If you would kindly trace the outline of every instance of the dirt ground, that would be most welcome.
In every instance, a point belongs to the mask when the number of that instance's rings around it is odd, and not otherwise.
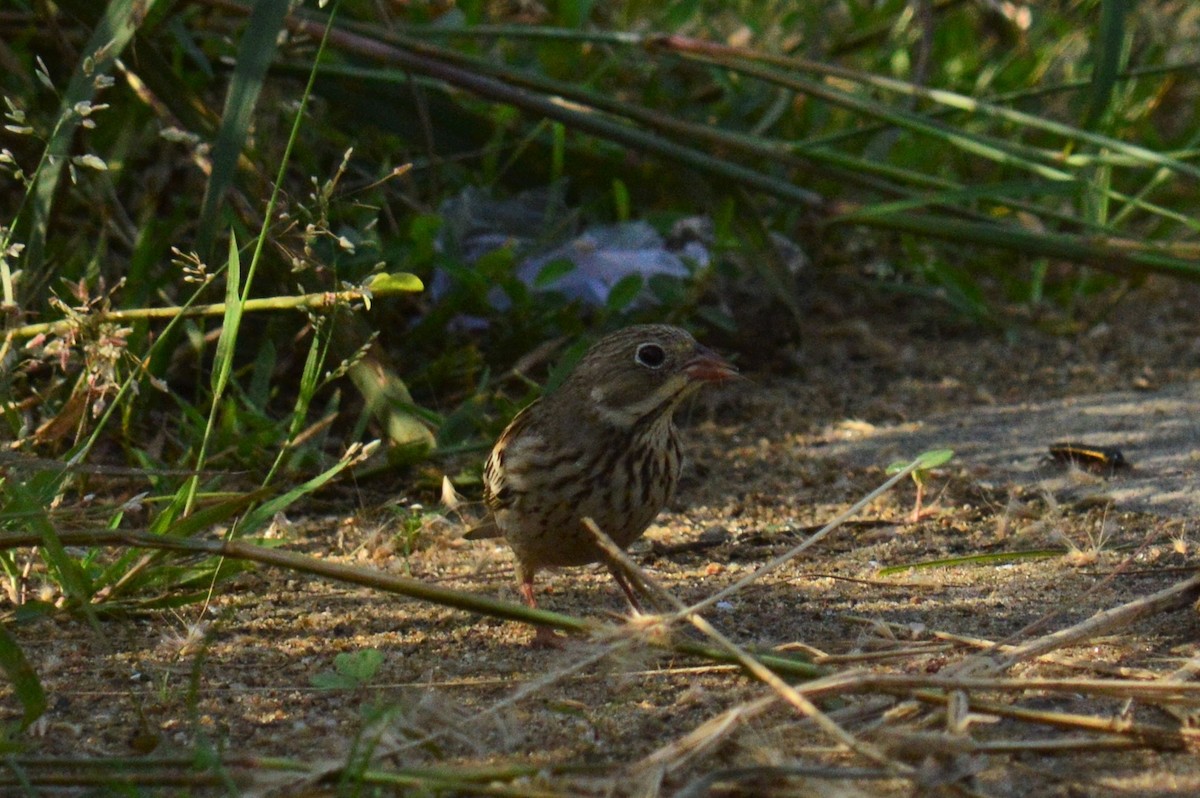
[[[1127,685],[1104,696],[1082,682],[1162,683],[1200,655],[1200,621],[1190,601],[1006,664],[995,644],[1022,644],[1190,578],[1200,533],[1192,516],[1128,511],[1105,495],[1121,478],[1075,471],[1065,477],[1089,490],[1066,499],[1036,484],[1014,484],[961,456],[930,476],[925,514],[912,522],[913,484],[906,481],[788,565],[715,606],[705,617],[741,646],[806,654],[845,683],[813,697],[817,707],[861,748],[851,753],[835,732],[734,668],[660,652],[616,624],[624,610],[619,592],[603,569],[571,569],[539,577],[543,606],[563,613],[613,619],[615,632],[601,640],[574,639],[559,651],[530,648],[528,626],[262,568],[223,586],[201,626],[198,607],[104,622],[101,636],[77,618],[52,618],[13,628],[50,695],[51,710],[22,741],[31,754],[158,757],[212,747],[230,759],[229,787],[146,787],[146,793],[329,794],[337,788],[248,757],[285,757],[332,771],[364,751],[382,754],[380,769],[441,774],[379,788],[385,793],[605,795],[859,795],[1108,796],[1200,794],[1200,774],[1187,699],[1137,695]],[[1200,379],[1200,288],[1153,281],[1120,302],[1104,322],[1069,334],[981,329],[947,322],[945,310],[912,300],[847,299],[848,291],[815,298],[801,344],[774,354],[771,368],[701,399],[686,414],[689,469],[677,498],[633,551],[635,560],[685,603],[703,599],[800,541],[884,481],[895,451],[865,463],[830,454],[846,440],[930,417],[1118,390],[1155,391]],[[380,485],[345,495],[345,510],[284,529],[287,548],[415,576],[455,588],[516,600],[508,552],[500,544],[462,542],[459,522],[430,523],[408,555],[398,546]],[[365,687],[318,690],[310,680],[333,669],[336,654],[377,649],[384,659]],[[978,684],[918,697],[919,679],[941,675],[949,679],[1076,679],[1080,686],[1014,690]],[[1027,556],[906,568],[945,558],[1023,553]],[[908,687],[887,690],[864,679],[883,674],[914,679]],[[495,766],[494,777],[463,787],[464,767]],[[2,703],[6,720],[19,715],[11,695]],[[81,787],[39,794],[83,794]]]

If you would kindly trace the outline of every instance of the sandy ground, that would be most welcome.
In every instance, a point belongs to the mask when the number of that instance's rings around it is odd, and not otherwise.
[[[30,754],[160,757],[212,749],[227,757],[231,787],[146,787],[145,792],[324,794],[337,789],[245,758],[280,756],[335,772],[356,754],[375,753],[380,769],[444,768],[451,782],[423,781],[431,792],[581,795],[913,795],[1060,796],[1195,795],[1200,787],[1187,702],[1048,686],[1018,691],[980,685],[949,692],[950,708],[911,687],[888,690],[866,683],[866,676],[1163,681],[1200,653],[1200,620],[1188,601],[1012,663],[993,644],[1021,644],[1189,579],[1200,539],[1194,512],[1200,335],[1195,287],[1150,284],[1119,304],[1105,322],[1069,335],[987,333],[942,321],[944,311],[912,302],[817,299],[801,345],[782,349],[768,370],[696,402],[687,415],[689,468],[678,497],[632,552],[639,565],[683,601],[699,601],[799,542],[886,479],[891,461],[948,445],[959,455],[929,478],[925,513],[912,522],[914,486],[906,481],[803,555],[706,613],[713,624],[740,645],[807,655],[846,682],[813,700],[861,748],[852,753],[834,732],[734,668],[654,650],[621,623],[621,595],[601,568],[549,573],[539,585],[547,609],[614,621],[610,635],[547,651],[528,647],[529,627],[269,569],[250,572],[221,587],[201,623],[199,606],[105,620],[98,636],[79,618],[55,617],[13,627],[49,692],[51,709],[35,728],[14,738]],[[343,490],[327,515],[285,527],[285,545],[297,551],[415,576],[460,589],[515,600],[509,555],[501,545],[461,541],[462,523],[430,522],[406,554],[385,501],[410,486],[400,484]],[[1134,468],[1111,476],[1046,464],[1042,451],[1057,438],[1080,437],[1124,448]],[[312,678],[332,670],[337,653],[380,651],[383,662],[364,686],[332,690],[313,687]],[[464,787],[463,767],[500,767],[492,777]],[[9,695],[3,717],[19,716]]]

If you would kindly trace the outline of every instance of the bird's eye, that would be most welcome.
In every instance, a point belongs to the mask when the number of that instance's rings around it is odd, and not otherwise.
[[[658,369],[665,363],[666,355],[662,347],[653,343],[644,343],[638,346],[635,357],[636,362],[641,365],[653,369]]]

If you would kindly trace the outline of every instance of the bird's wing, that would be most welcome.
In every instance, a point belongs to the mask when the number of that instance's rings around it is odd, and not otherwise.
[[[513,441],[525,434],[527,430],[535,421],[536,416],[532,409],[539,405],[540,400],[536,400],[515,416],[498,439],[485,465],[483,472],[484,498],[490,510],[494,513],[510,506],[514,498],[509,484],[508,465],[505,461],[507,451]]]
[[[494,513],[507,508],[513,500],[510,490],[506,490],[506,480],[504,464],[504,452],[508,445],[527,426],[533,416],[528,410],[539,402],[535,401],[515,416],[500,437],[487,460],[483,473],[484,498],[490,512],[488,518],[465,533],[464,540],[478,540],[502,537],[504,533],[497,524]]]

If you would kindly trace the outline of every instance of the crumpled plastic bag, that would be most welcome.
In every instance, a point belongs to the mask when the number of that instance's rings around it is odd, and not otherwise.
[[[519,280],[532,287],[546,265],[559,260],[567,260],[575,266],[571,271],[539,286],[538,290],[554,291],[593,306],[604,306],[613,286],[627,276],[636,274],[647,280],[656,274],[685,279],[691,273],[679,255],[666,249],[662,237],[646,222],[636,221],[590,228],[574,239],[544,254],[521,260],[516,273]]]
[[[468,264],[501,247],[512,247],[517,257],[516,277],[533,291],[558,293],[591,306],[604,306],[614,285],[629,275],[638,274],[645,280],[660,275],[683,279],[692,274],[685,257],[702,266],[709,264],[708,250],[702,242],[691,240],[675,252],[655,229],[643,220],[591,227],[572,237],[576,216],[565,204],[563,184],[528,191],[503,200],[492,199],[485,191],[472,187],[445,201],[440,209],[444,220],[438,243],[441,249]],[[548,265],[565,260],[574,265],[571,270],[550,280],[538,280]],[[435,297],[446,290],[445,276],[435,276],[430,289]],[[499,290],[491,298],[496,308],[503,309],[508,303]]]

